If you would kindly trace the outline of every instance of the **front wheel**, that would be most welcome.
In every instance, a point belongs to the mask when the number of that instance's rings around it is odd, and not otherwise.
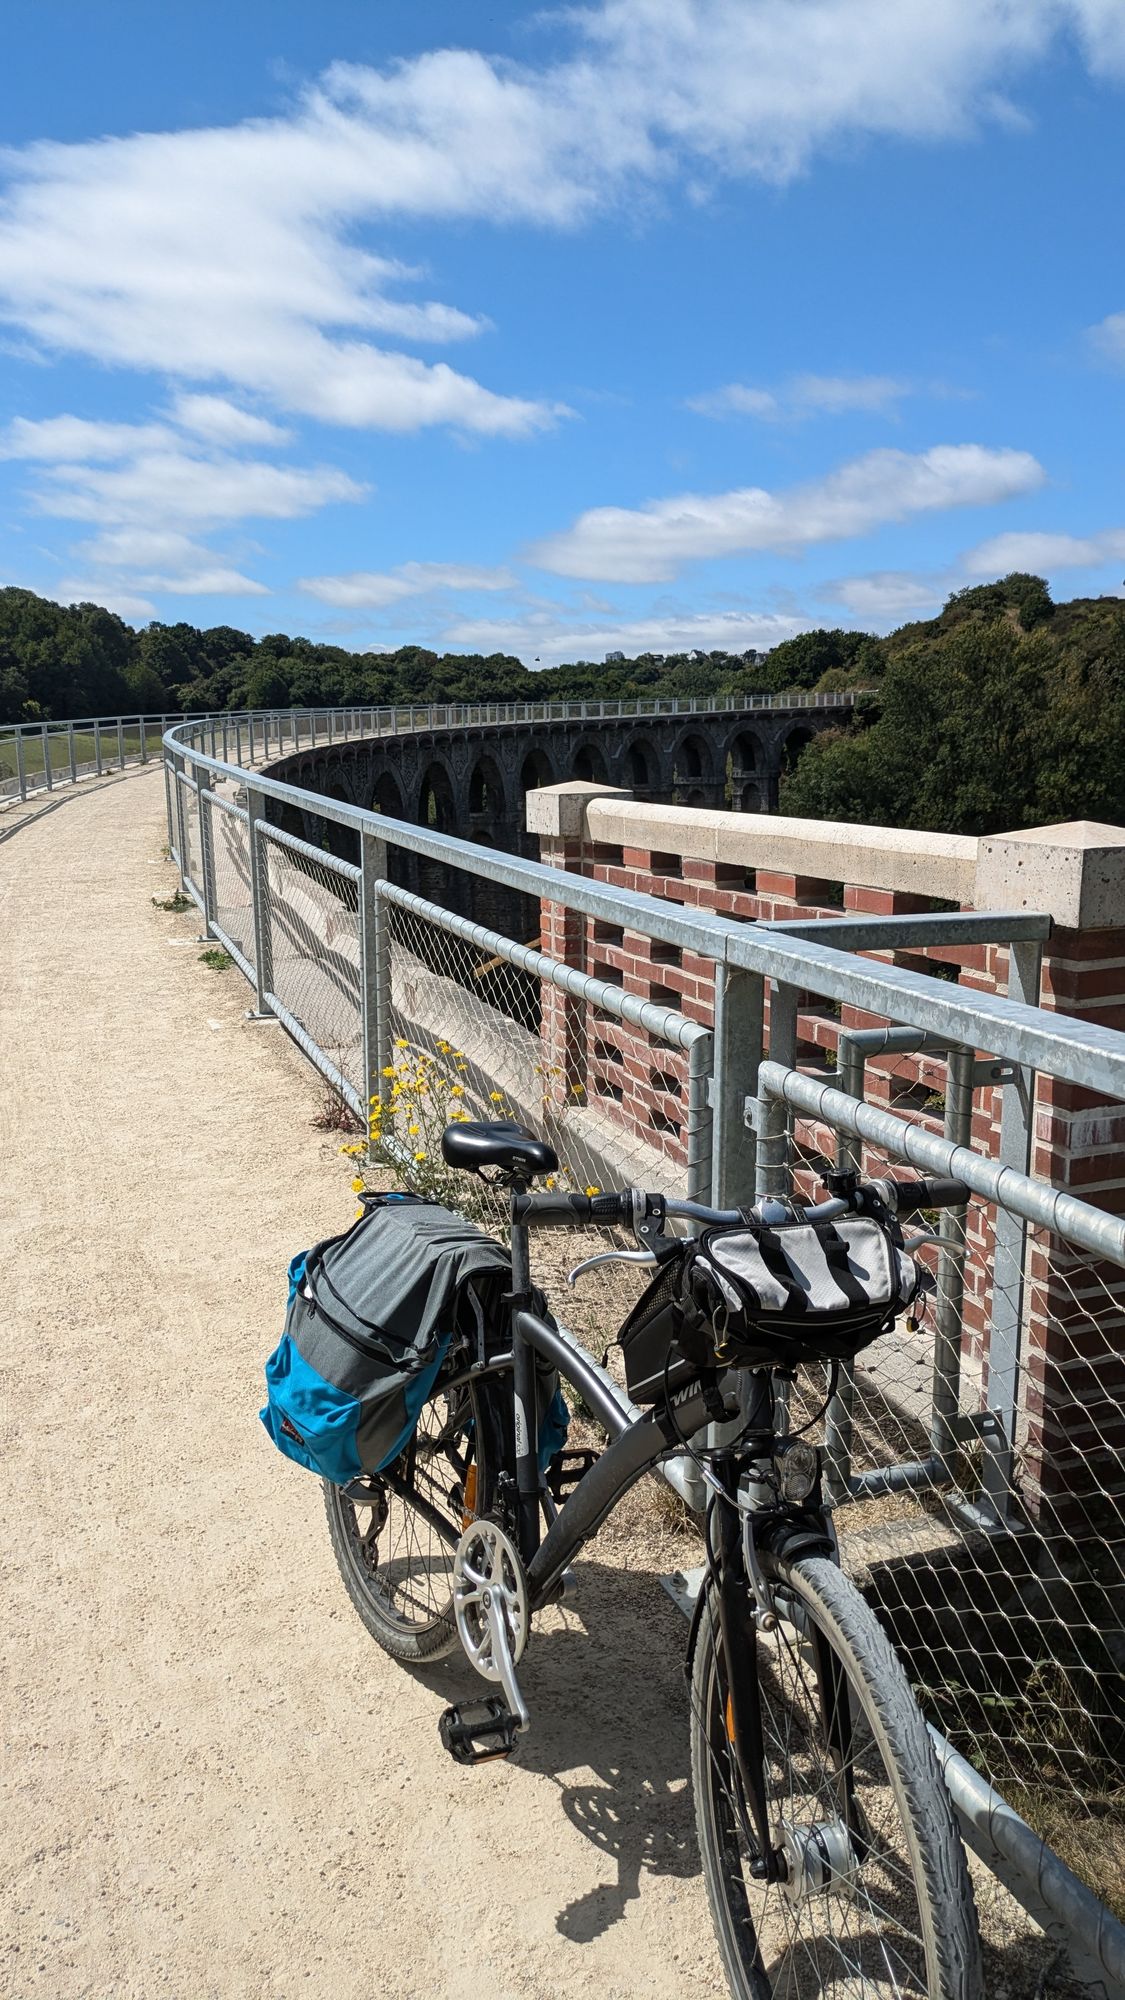
[[[691,1678],[691,1761],[698,1834],[708,1895],[727,1977],[736,2000],[938,2000],[981,2000],[983,1989],[975,1911],[963,1848],[930,1739],[900,1662],[866,1602],[830,1560],[812,1555],[790,1562],[762,1554],[780,1616],[776,1630],[757,1639],[771,1845],[782,1850],[784,1880],[765,1884],[754,1872],[757,1857],[730,1739],[731,1715],[716,1598],[710,1590],[697,1635]]]

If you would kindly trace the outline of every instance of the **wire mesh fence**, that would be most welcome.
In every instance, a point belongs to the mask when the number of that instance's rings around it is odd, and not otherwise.
[[[809,1371],[793,1390],[792,1422],[810,1422],[834,1474],[835,1517],[844,1565],[870,1596],[906,1663],[927,1718],[1119,1916],[1125,1909],[1125,1271],[1076,1249],[1056,1233],[1028,1228],[1025,1263],[1006,1280],[994,1254],[997,1212],[992,1203],[972,1202],[961,1256],[932,1240],[915,1251],[929,1288],[913,1314],[844,1369],[833,1400],[825,1371]],[[989,1329],[1007,1307],[1023,1326],[1013,1453],[1000,1490],[987,1468],[1003,1442],[991,1418]],[[830,1126],[796,1120],[791,1134],[794,1192],[814,1199],[841,1144]],[[887,1067],[898,1116],[936,1131],[944,1108],[940,1080],[904,1059]],[[863,1144],[857,1161],[865,1177],[902,1174],[904,1153]],[[951,1324],[957,1332],[951,1351],[941,1334]]]
[[[248,814],[244,809],[217,791],[203,795],[210,837],[212,877],[212,923],[216,934],[249,976],[254,977],[256,969],[252,880],[250,862]]]
[[[259,823],[264,910],[268,934],[262,945],[269,993],[286,1018],[287,1025],[328,1080],[346,1085],[356,1106],[364,1101],[365,1090],[360,972],[358,870],[326,854],[318,857],[311,848]]]

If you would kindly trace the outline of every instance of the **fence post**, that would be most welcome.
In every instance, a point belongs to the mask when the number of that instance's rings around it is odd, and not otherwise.
[[[24,743],[21,726],[17,724],[15,734],[15,744],[18,794],[22,803],[26,801],[27,791]]]
[[[940,1242],[937,1271],[938,1297],[935,1315],[931,1440],[936,1455],[947,1459],[956,1448],[960,1397],[960,1371],[963,1328],[964,1272],[964,1246],[966,1239],[967,1205],[941,1210],[938,1228]],[[944,1136],[956,1146],[971,1147],[975,1056],[973,1049],[951,1048],[948,1058]]]
[[[764,1016],[764,980],[761,974],[716,962],[714,974],[715,1018],[714,1039],[712,1202],[726,1209],[750,1204],[755,1196],[755,1135],[746,1122],[746,1100],[757,1096],[757,1074],[762,1055]]]
[[[273,1018],[267,996],[272,990],[272,940],[268,877],[268,860],[265,838],[258,828],[265,818],[264,799],[251,787],[247,787],[248,845],[250,866],[254,939],[256,1006],[254,1018],[261,1019]]]
[[[381,1107],[389,1102],[390,1086],[382,1071],[390,1066],[391,964],[388,907],[378,885],[388,878],[387,844],[377,836],[363,831],[360,837],[361,865],[360,908],[361,991],[363,1042],[363,1099],[368,1158],[372,1158],[372,1104],[377,1100]]]
[[[181,773],[186,767],[186,761],[182,755],[174,763],[174,788],[177,834],[177,848],[182,890],[186,893],[189,876],[190,857],[187,842],[186,816],[184,806],[184,784]]]
[[[213,831],[210,800],[211,774],[200,765],[196,770],[200,854],[201,888],[203,900],[204,934],[208,938],[212,937],[215,912],[214,878],[212,837]]]
[[[46,725],[43,725],[42,734],[45,786],[48,792],[53,791],[53,778],[51,762],[49,734]]]
[[[1028,1225],[1023,1219],[998,1206],[994,1226],[992,1303],[988,1343],[988,1408],[996,1423],[984,1434],[981,1503],[999,1521],[1007,1521],[1012,1511],[1014,1458],[1023,1327]],[[1020,1067],[1002,1093],[998,1156],[1001,1163],[1025,1175],[1031,1164],[1035,1071]],[[1033,1007],[1039,1006],[1043,945],[1037,940],[1009,946],[1008,999]]]
[[[147,764],[148,759],[145,717],[138,717],[139,729],[139,760],[142,765]]]
[[[123,771],[125,767],[124,719],[118,717],[117,722],[118,754],[118,768]]]
[[[99,720],[94,720],[94,729],[95,773],[99,778],[103,773],[101,735],[101,725]]]
[[[68,725],[68,751],[71,781],[75,785],[78,781],[75,732],[73,722]]]
[[[787,1106],[779,1098],[758,1099],[755,1186],[757,1198],[787,1195],[789,1186],[789,1122]],[[787,984],[772,983],[769,1010],[769,1059],[788,1068],[795,1068],[798,988]]]
[[[175,830],[173,825],[172,804],[172,784],[175,778],[170,776],[170,754],[166,749],[162,752],[169,856],[173,854],[175,849]]]

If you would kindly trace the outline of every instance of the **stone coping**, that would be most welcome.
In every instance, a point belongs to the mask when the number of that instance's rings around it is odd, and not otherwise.
[[[1067,929],[1125,928],[1125,828],[1089,821],[1068,822],[980,837],[639,802],[622,788],[572,780],[527,794],[527,829],[547,839],[576,840],[787,875],[941,898],[974,910],[1041,911]]]

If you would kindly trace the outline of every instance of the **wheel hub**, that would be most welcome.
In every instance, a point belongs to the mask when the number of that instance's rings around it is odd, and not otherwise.
[[[854,1894],[859,1863],[848,1829],[843,1820],[797,1824],[782,1822],[778,1844],[785,1861],[785,1871],[779,1886],[789,1902],[797,1906],[830,1893],[849,1897]]]

